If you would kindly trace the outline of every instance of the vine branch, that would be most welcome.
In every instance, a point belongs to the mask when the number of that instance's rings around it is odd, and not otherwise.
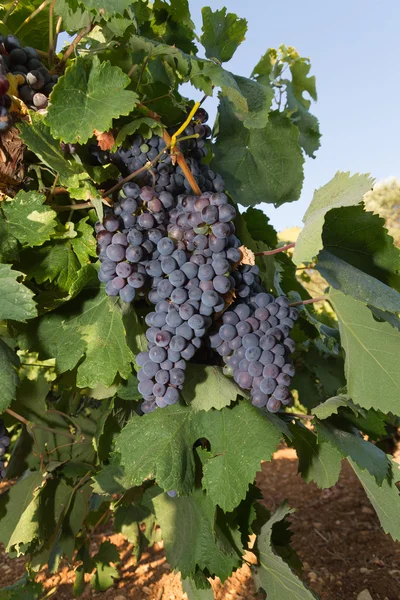
[[[32,12],[20,25],[16,30],[13,35],[17,35],[22,28],[27,24],[35,17],[45,8],[49,5],[51,0],[43,0],[45,1],[41,3],[37,9]]]
[[[61,431],[39,424],[34,423],[26,419],[26,418],[9,408],[4,411],[14,418],[24,424],[27,428],[32,430],[35,428],[41,429],[51,433],[62,435],[71,439],[75,440],[76,438],[75,436],[69,433]]]
[[[323,297],[312,298],[307,300],[301,301],[297,301],[289,304],[289,306],[294,307],[292,306],[305,305],[312,304],[314,303],[326,301],[328,300],[328,296],[321,296]]]
[[[280,247],[273,250],[258,252],[255,253],[255,256],[265,256],[274,255],[285,251],[295,247],[296,243],[291,243]]]
[[[89,21],[88,25],[80,31],[69,46],[64,53],[62,58],[60,62],[57,66],[58,69],[62,69],[65,65],[67,61],[70,56],[75,50],[77,46],[84,36],[88,34],[91,30],[93,26],[92,22]]]

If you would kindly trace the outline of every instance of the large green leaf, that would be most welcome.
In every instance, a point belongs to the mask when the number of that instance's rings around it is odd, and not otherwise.
[[[385,532],[391,535],[394,540],[400,541],[400,522],[398,517],[400,508],[400,501],[399,490],[396,485],[400,480],[399,464],[392,462],[393,477],[385,480],[381,486],[377,485],[375,478],[366,471],[361,469],[353,460],[349,459],[349,462],[354,470],[365,490],[367,495],[373,506],[379,518],[381,525]]]
[[[12,262],[18,259],[18,242],[16,238],[12,235],[10,230],[10,226],[5,217],[2,211],[0,209],[0,262],[3,263]]]
[[[309,590],[305,586],[297,577],[283,560],[274,550],[271,544],[273,526],[281,521],[284,517],[294,511],[285,505],[281,505],[278,509],[266,524],[262,528],[257,538],[257,542],[259,565],[253,569],[254,578],[257,588],[261,588],[268,594],[268,600],[308,600],[312,600],[317,597]]]
[[[20,362],[16,353],[0,338],[0,413],[4,412],[5,410],[15,398],[15,394],[19,381],[19,377],[17,372]]]
[[[112,124],[112,119],[124,115],[128,115],[134,108],[138,101],[138,97],[133,91],[125,90],[131,79],[118,67],[113,66],[107,61],[101,62],[97,56],[84,58],[80,57],[68,67],[65,73],[53,90],[51,103],[47,114],[46,121],[51,130],[53,136],[67,142],[78,142],[83,143],[93,136],[95,130],[102,132],[108,130]]]
[[[17,321],[24,322],[28,319],[34,318],[37,314],[35,303],[33,299],[34,294],[23,284],[17,281],[24,274],[20,272],[12,270],[11,265],[4,264],[0,264],[0,320],[4,320],[9,319]]]
[[[372,187],[373,181],[368,175],[361,175],[357,174],[350,177],[350,173],[338,172],[331,181],[314,192],[313,199],[308,208],[303,218],[304,226],[297,240],[295,249],[293,259],[296,264],[300,264],[306,262],[311,262],[323,247],[322,234],[326,214],[330,209],[346,206],[351,206],[359,204],[362,200],[364,194]]]
[[[18,555],[25,548],[40,536],[40,532],[38,511],[40,502],[40,492],[45,482],[41,473],[37,471],[27,471],[8,491],[0,495],[0,516],[2,524],[0,531],[0,541],[5,547],[8,552],[14,548]]]
[[[220,10],[212,11],[211,7],[203,7],[202,12],[203,24],[202,29],[203,33],[200,40],[206,50],[206,56],[211,59],[214,58],[221,62],[225,62],[230,60],[238,47],[243,40],[247,30],[247,21],[238,17],[232,13],[228,13],[225,7]]]
[[[31,123],[24,121],[18,124],[21,138],[29,149],[37,155],[43,163],[52,169],[58,174],[60,185],[71,186],[78,186],[80,180],[88,176],[82,165],[71,160],[67,160],[62,152],[60,144],[51,134],[50,129],[44,122],[43,116],[36,113],[32,113],[32,119]]]
[[[79,298],[58,310],[43,316],[29,333],[32,337],[26,342],[33,348],[38,348],[45,356],[56,358],[56,370],[60,373],[72,370],[77,366],[77,385],[82,388],[86,387],[93,388],[102,383],[106,386],[111,386],[118,372],[125,380],[130,376],[133,354],[125,341],[126,333],[123,323],[121,311],[115,301],[107,297],[102,286],[83,301]]]
[[[281,437],[280,432],[269,420],[246,401],[242,401],[231,409],[196,411],[189,407],[175,406],[146,415],[140,418],[134,416],[117,438],[115,446],[117,463],[124,468],[125,476],[130,485],[140,485],[146,478],[154,478],[163,490],[175,489],[181,494],[188,494],[193,487],[195,475],[195,465],[193,445],[200,438],[206,438],[210,444],[210,452],[201,456],[204,460],[202,485],[214,503],[220,505],[223,510],[232,510],[245,496],[249,485],[253,480],[262,460],[270,460]],[[158,432],[157,442],[154,446],[154,431]]]
[[[228,405],[237,398],[238,395],[243,395],[242,391],[232,379],[226,377],[220,367],[214,366],[207,366],[189,363],[185,372],[185,384],[182,393],[185,402],[195,410],[209,410],[213,408],[220,409]]]
[[[39,284],[43,283],[47,281],[54,283],[62,292],[68,292],[78,276],[80,265],[78,258],[74,252],[71,240],[64,239],[45,244],[40,248],[34,252],[28,251],[22,255],[22,261],[28,277],[33,279]]]
[[[87,25],[89,20],[87,11],[80,6],[72,0],[55,0],[54,12],[57,16],[62,18],[62,26],[64,30],[70,33],[81,30]]]
[[[212,164],[224,178],[228,189],[236,202],[245,206],[254,206],[262,202],[280,204],[298,199],[300,194],[303,180],[303,165],[304,159],[298,141],[298,131],[285,114],[275,111],[270,113],[267,125],[261,129],[247,129],[233,114],[230,105],[226,99],[221,99],[219,112],[219,131],[215,146],[215,158]]]
[[[54,231],[56,224],[56,213],[48,206],[44,204],[46,199],[45,196],[35,191],[26,192],[21,190],[14,198],[8,199],[2,203],[2,208],[8,222],[10,232],[22,245],[30,247],[35,246],[41,246],[45,241],[49,240],[51,235]]]
[[[293,436],[292,441],[297,453],[299,460],[298,470],[306,482],[314,481],[321,488],[327,488],[331,487],[337,483],[341,470],[342,455],[328,440],[319,440],[315,434],[304,426],[298,425],[290,425],[290,430]]]
[[[192,495],[185,497],[170,498],[167,494],[162,494],[152,499],[158,521],[161,527],[168,561],[173,569],[179,569],[184,578],[194,574],[197,565],[200,569],[207,569],[210,574],[214,574],[224,580],[231,575],[233,569],[240,564],[240,558],[226,536],[216,524],[216,507],[210,497],[197,488]]]
[[[118,549],[116,545],[107,540],[102,543],[98,552],[93,558],[96,568],[96,570],[91,579],[91,584],[95,591],[105,591],[114,584],[114,580],[118,577],[118,572],[115,567],[109,563],[118,563],[120,559]]]
[[[86,10],[95,12],[97,15],[103,11],[108,15],[117,13],[122,15],[126,9],[130,7],[132,3],[132,0],[79,0],[79,3],[84,6]]]
[[[316,427],[319,440],[323,440],[328,442],[341,453],[343,458],[349,457],[356,462],[361,469],[366,469],[370,474],[374,476],[380,486],[388,474],[390,464],[385,453],[372,443],[365,440],[357,430],[351,432],[340,429],[327,420],[322,423],[320,421]]]
[[[363,302],[380,310],[396,313],[400,312],[400,250],[395,247],[391,238],[384,227],[384,220],[377,215],[370,212],[365,212],[361,205],[330,210],[326,215],[322,236],[324,248],[318,255],[318,262],[316,267],[323,277],[335,288]]]
[[[345,365],[348,393],[355,403],[366,408],[375,408],[385,412],[392,412],[398,415],[400,404],[400,370],[397,365],[400,354],[400,333],[387,323],[376,322],[368,308],[356,300],[337,291],[332,291],[329,296],[338,318],[342,345],[346,355]]]

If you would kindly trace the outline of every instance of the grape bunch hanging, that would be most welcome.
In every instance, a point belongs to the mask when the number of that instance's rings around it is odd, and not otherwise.
[[[106,212],[103,222],[96,223],[97,249],[101,264],[98,278],[106,284],[106,293],[128,303],[143,297],[155,308],[146,315],[148,350],[137,355],[139,390],[144,399],[140,408],[145,413],[177,403],[184,384],[186,364],[203,344],[217,351],[226,365],[225,372],[231,374],[242,389],[249,390],[253,405],[276,412],[293,401],[289,388],[295,370],[289,355],[296,349],[290,333],[298,314],[284,296],[275,298],[262,287],[257,265],[242,264],[241,241],[236,237],[234,222],[236,211],[223,191],[225,182],[201,160],[207,155],[206,140],[211,134],[204,109],[199,109],[192,122],[183,133],[187,139],[179,143],[191,173],[201,192],[201,196],[193,196],[190,184],[162,137],[154,135],[149,139],[134,135],[128,147],[120,147],[113,156],[93,146],[90,152],[101,165],[112,162],[118,165],[124,177],[159,158],[155,165],[139,174],[135,182],[129,181],[123,185],[113,209]]]
[[[45,109],[48,104],[48,99],[54,86],[58,80],[58,75],[50,73],[40,60],[40,56],[33,47],[22,47],[20,41],[13,35],[0,36],[0,133],[5,131],[10,127],[12,120],[9,112],[12,102],[11,93],[17,96],[30,108],[36,110]]]

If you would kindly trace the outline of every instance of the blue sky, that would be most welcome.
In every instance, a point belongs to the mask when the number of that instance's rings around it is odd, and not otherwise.
[[[277,47],[281,44],[292,45],[303,55],[311,58],[312,72],[317,78],[318,101],[311,109],[318,118],[322,134],[321,147],[315,159],[307,159],[305,166],[305,180],[300,200],[275,209],[270,205],[260,205],[278,229],[299,225],[315,189],[329,181],[337,170],[371,173],[377,180],[400,174],[400,111],[399,40],[400,2],[396,0],[336,0],[332,2],[317,0],[287,0],[273,3],[266,0],[213,0],[207,3],[200,0],[189,0],[193,19],[201,33],[201,6],[210,5],[213,10],[225,6],[248,21],[247,37],[225,68],[247,77],[268,47]],[[217,99],[208,99],[205,107],[213,117],[216,113]],[[197,100],[200,96],[194,89],[192,96]],[[186,90],[188,96],[192,90]]]

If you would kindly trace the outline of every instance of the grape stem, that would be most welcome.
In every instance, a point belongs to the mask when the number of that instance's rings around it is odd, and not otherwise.
[[[328,300],[328,296],[321,296],[323,297],[312,298],[307,300],[301,301],[297,301],[289,304],[290,307],[301,305],[306,305],[324,301]]]
[[[260,252],[256,252],[254,256],[265,256],[274,255],[285,251],[295,247],[296,243],[291,243],[280,247],[273,250]]]
[[[181,151],[176,147],[174,154],[177,160],[178,164],[182,169],[186,178],[190,184],[192,190],[197,196],[201,196],[201,191],[189,168],[185,159]],[[155,120],[160,121],[160,118],[158,114],[150,110],[142,104],[138,105],[146,110],[149,117],[153,118]],[[168,146],[171,142],[171,138],[165,129],[163,133],[163,138]]]
[[[39,6],[36,10],[35,10],[21,23],[19,27],[15,30],[14,35],[17,35],[22,28],[27,24],[45,8],[49,5],[51,0],[45,0]]]
[[[62,58],[60,62],[57,66],[57,69],[61,70],[65,65],[70,56],[75,50],[77,46],[84,36],[90,32],[93,27],[92,21],[89,21],[88,25],[80,31],[69,46],[64,53]]]
[[[69,438],[75,440],[76,438],[74,435],[45,426],[40,424],[33,423],[28,420],[11,409],[7,408],[5,412],[25,425],[29,429],[27,430],[36,428],[41,429],[47,431],[51,433],[58,434]]]

